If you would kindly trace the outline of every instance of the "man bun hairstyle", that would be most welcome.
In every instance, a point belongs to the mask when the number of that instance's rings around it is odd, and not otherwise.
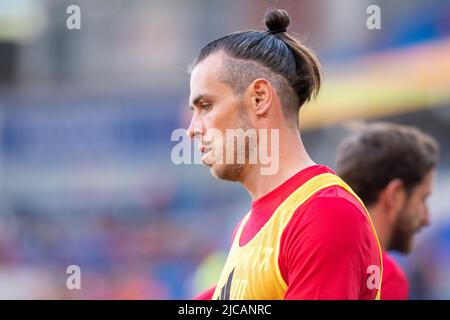
[[[264,22],[270,33],[277,33],[286,32],[287,28],[290,24],[290,18],[288,14],[285,10],[271,10],[273,11],[268,11],[265,16]]]
[[[298,126],[298,111],[304,103],[317,96],[321,85],[321,77],[320,64],[314,53],[293,36],[288,33],[287,29],[291,20],[286,10],[274,9],[265,14],[264,22],[268,31],[242,31],[229,34],[213,41],[204,46],[195,60],[192,68],[212,54],[219,52],[225,52],[223,81],[229,84],[237,95],[242,94],[254,80],[260,77],[267,79],[277,91],[281,101],[284,116],[293,123]]]

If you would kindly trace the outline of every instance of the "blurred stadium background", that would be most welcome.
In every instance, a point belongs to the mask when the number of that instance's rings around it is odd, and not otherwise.
[[[263,29],[262,19],[266,10],[274,6],[287,9],[293,21],[289,31],[298,33],[319,55],[324,66],[325,84],[318,100],[304,108],[301,115],[303,137],[313,159],[334,168],[336,147],[354,121],[388,120],[416,126],[438,138],[443,150],[435,191],[430,200],[432,224],[416,238],[416,251],[410,256],[395,256],[408,273],[411,285],[411,297],[417,299],[450,299],[450,2],[446,0],[374,1],[353,0],[231,1],[194,0],[189,1],[85,0],[0,0],[0,298],[115,299],[177,299],[188,298],[213,283],[222,265],[233,227],[250,206],[250,198],[239,185],[217,181],[200,165],[173,165],[170,154],[175,144],[170,138],[173,129],[187,127],[190,114],[187,108],[189,79],[186,68],[202,45],[224,34],[243,29]],[[66,289],[66,267],[73,264],[81,266],[82,290]],[[68,30],[66,9],[72,3],[81,7],[81,30]],[[377,3],[381,9],[381,30],[368,30],[366,7]]]

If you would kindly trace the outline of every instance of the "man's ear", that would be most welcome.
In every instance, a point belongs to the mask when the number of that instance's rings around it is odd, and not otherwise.
[[[397,178],[392,180],[388,184],[384,189],[382,193],[383,193],[384,200],[388,215],[390,220],[394,221],[405,205],[407,200],[407,193],[403,181]]]
[[[268,111],[273,99],[274,90],[270,82],[263,78],[258,78],[251,83],[248,88],[248,92],[251,105],[257,115],[260,116],[265,115]]]

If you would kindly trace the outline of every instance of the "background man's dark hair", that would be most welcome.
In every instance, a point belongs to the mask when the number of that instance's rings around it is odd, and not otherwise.
[[[262,77],[270,81],[278,93],[281,100],[284,116],[298,124],[298,110],[304,103],[317,95],[321,84],[320,63],[312,52],[286,31],[290,23],[290,17],[285,10],[276,9],[266,13],[264,22],[268,29],[267,31],[247,31],[232,33],[211,42],[202,48],[191,69],[212,54],[220,51],[226,54],[224,61],[225,72],[223,81],[229,84],[237,95],[241,95],[254,79]]]
[[[375,123],[350,136],[341,143],[338,150],[336,173],[347,182],[367,206],[374,204],[378,199],[379,194],[391,180],[398,178],[404,183],[405,189],[409,192],[437,165],[439,154],[439,145],[432,137],[413,127],[387,123]]]

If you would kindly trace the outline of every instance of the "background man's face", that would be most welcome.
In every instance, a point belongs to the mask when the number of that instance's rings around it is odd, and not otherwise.
[[[199,146],[203,154],[202,162],[211,168],[212,174],[218,178],[233,181],[237,181],[241,178],[245,164],[226,163],[226,156],[227,152],[234,152],[234,159],[237,159],[237,152],[247,152],[244,150],[236,150],[233,145],[227,146],[226,142],[225,135],[227,129],[247,128],[248,126],[245,115],[245,110],[242,99],[236,96],[230,86],[223,82],[222,54],[213,54],[195,66],[191,74],[190,89],[190,104],[194,112],[188,131],[188,136],[200,138]],[[220,133],[223,139],[216,136],[216,132]]]
[[[417,186],[413,189],[397,219],[394,227],[393,234],[388,250],[396,250],[405,253],[411,252],[413,239],[414,234],[418,232],[430,223],[429,213],[426,201],[431,192],[435,173],[432,169]]]

